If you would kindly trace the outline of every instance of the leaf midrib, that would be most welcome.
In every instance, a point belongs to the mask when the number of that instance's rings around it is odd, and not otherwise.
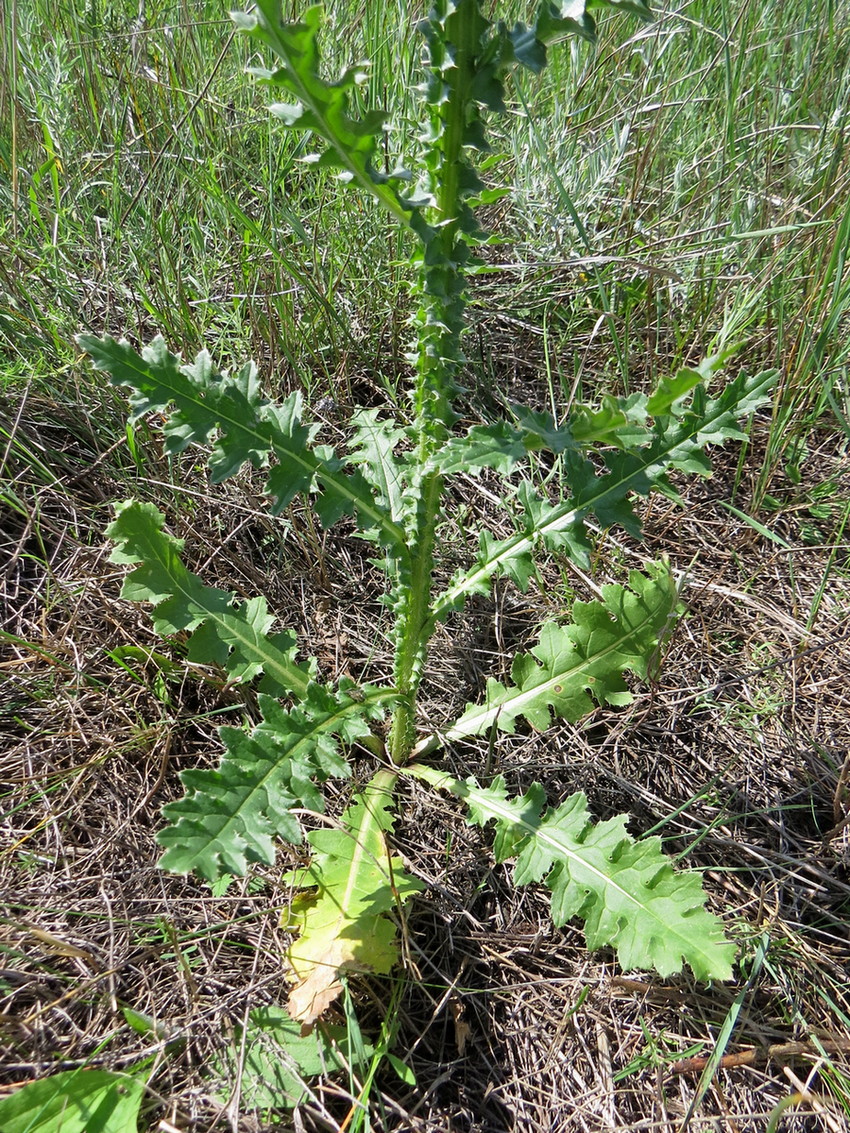
[[[153,379],[158,385],[171,394],[169,401],[181,408],[195,406],[202,410],[205,417],[213,417],[217,426],[226,432],[227,426],[232,426],[255,440],[257,448],[264,452],[280,450],[303,470],[332,486],[334,490],[350,502],[378,528],[384,531],[388,539],[398,548],[406,547],[404,531],[388,514],[376,506],[372,499],[364,499],[351,489],[348,476],[336,474],[328,469],[326,464],[307,450],[292,450],[259,431],[253,424],[242,421],[224,411],[219,397],[213,406],[187,391],[182,383],[178,390],[175,373],[186,380],[180,368],[175,366],[169,353],[167,363],[147,361],[133,351],[129,361],[122,359],[122,366],[149,381]],[[142,384],[126,377],[117,377],[102,355],[99,360],[93,356],[97,368],[108,370],[119,385],[125,385],[142,392]],[[130,415],[131,422],[145,416],[147,410],[142,409]],[[102,340],[94,339],[98,346],[103,349]],[[92,336],[80,336],[81,341]]]
[[[578,852],[564,845],[542,828],[517,815],[505,804],[499,802],[476,785],[459,781],[440,771],[421,765],[408,766],[408,772],[431,783],[435,787],[448,790],[465,801],[470,801],[493,818],[514,828],[518,827],[531,839],[552,851],[553,865],[565,858],[580,865],[601,881],[602,887],[614,889],[630,906],[649,914],[662,931],[668,934],[672,931],[670,924],[655,912],[651,902],[647,905],[638,900],[607,874],[581,856]],[[695,947],[693,937],[677,931],[674,937],[682,942],[681,953],[686,958],[693,956]],[[705,946],[699,945],[699,950],[709,969],[713,970],[713,959]],[[617,934],[611,940],[612,945],[617,946]]]
[[[277,770],[284,759],[296,760],[301,749],[313,747],[316,737],[324,732],[338,731],[333,725],[349,716],[362,713],[364,703],[380,703],[384,701],[398,699],[395,690],[381,688],[365,691],[364,701],[353,701],[345,705],[337,705],[334,711],[318,719],[310,719],[310,730],[298,732],[295,741],[289,745],[281,744],[279,757],[271,761],[268,770],[251,784],[248,791],[243,795],[239,806],[219,828],[216,834],[208,837],[202,849],[195,851],[188,869],[195,868],[204,861],[203,854],[213,845],[224,840],[224,834],[235,825],[249,807],[249,803],[262,789],[267,781]],[[182,815],[170,828],[175,830],[183,820],[196,823],[197,819]],[[171,805],[175,808],[180,807],[178,802]],[[290,733],[288,739],[296,733]]]
[[[257,634],[260,643],[243,632],[243,623],[234,615],[222,614],[202,604],[202,597],[207,588],[201,583],[201,598],[187,587],[180,576],[176,576],[170,567],[166,550],[160,545],[148,539],[149,555],[139,561],[146,564],[153,560],[158,561],[171,581],[173,593],[181,595],[190,607],[194,607],[204,614],[203,620],[209,620],[228,629],[246,653],[254,652],[266,675],[273,676],[284,687],[302,701],[305,696],[311,680],[296,665],[285,660],[282,652],[276,649],[264,635]],[[185,568],[178,557],[177,561],[186,579],[200,580]],[[260,647],[265,641],[266,649]]]

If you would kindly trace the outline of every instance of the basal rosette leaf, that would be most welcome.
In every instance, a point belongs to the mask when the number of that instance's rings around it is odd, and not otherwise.
[[[621,815],[596,824],[588,813],[586,796],[577,792],[556,808],[546,808],[543,788],[537,783],[521,797],[510,797],[500,776],[486,789],[471,778],[462,782],[431,768],[415,764],[409,772],[439,788],[447,789],[468,804],[471,823],[484,827],[494,822],[496,859],[517,858],[513,878],[518,886],[542,881],[551,892],[552,922],[562,926],[575,916],[584,921],[586,940],[591,949],[613,946],[624,969],[654,969],[663,977],[680,972],[686,962],[699,980],[731,978],[736,947],[725,937],[722,922],[705,908],[706,897],[698,872],[675,870],[656,837],[635,841],[626,831],[627,816]]]
[[[107,529],[107,536],[116,543],[109,561],[136,566],[125,579],[121,597],[131,601],[152,603],[154,629],[164,637],[183,631],[192,634],[187,648],[190,661],[219,664],[232,680],[246,681],[263,672],[271,687],[297,697],[304,697],[313,672],[313,665],[295,662],[295,636],[285,632],[270,637],[268,631],[274,620],[261,596],[240,603],[233,593],[204,585],[198,577],[187,570],[180,558],[183,542],[163,530],[165,518],[154,505],[131,500],[115,505],[116,519]]]
[[[488,680],[483,704],[470,705],[458,721],[441,735],[444,742],[453,742],[468,736],[484,734],[494,726],[511,734],[521,716],[540,731],[550,726],[552,715],[575,722],[592,710],[595,703],[621,705],[632,699],[622,675],[629,670],[642,678],[672,617],[679,609],[677,590],[666,562],[651,564],[646,575],[634,570],[629,577],[629,588],[614,583],[602,588],[602,601],[576,602],[572,610],[573,622],[566,627],[547,622],[541,630],[539,643],[527,654],[517,654],[512,667],[512,684],[504,685],[493,679]]]
[[[339,739],[349,743],[369,733],[369,720],[379,719],[396,698],[395,691],[343,681],[336,691],[311,683],[301,704],[286,710],[272,698],[260,693],[259,702],[263,720],[250,732],[227,726],[218,731],[225,749],[218,769],[189,769],[180,775],[187,794],[180,800],[165,806],[162,812],[171,824],[158,834],[158,842],[166,848],[159,865],[177,874],[195,871],[210,882],[224,874],[242,875],[250,862],[274,863],[276,838],[298,844],[304,836],[293,806],[321,812],[324,804],[315,782],[350,774],[347,762],[338,754]]]
[[[424,886],[406,872],[400,859],[390,853],[385,836],[392,828],[391,805],[395,774],[380,771],[362,794],[357,795],[334,828],[315,830],[306,836],[314,851],[311,865],[289,876],[293,886],[310,888],[293,900],[286,926],[299,934],[285,955],[291,977],[297,981],[290,994],[288,1009],[292,1017],[309,1026],[342,993],[341,975],[351,971],[389,972],[397,961],[396,927],[388,915]]]
[[[525,565],[538,545],[569,554],[580,562],[586,562],[590,546],[584,528],[584,519],[593,513],[603,526],[621,526],[635,536],[642,534],[630,496],[645,496],[655,489],[677,498],[667,474],[673,470],[709,476],[712,468],[705,450],[706,446],[747,438],[737,422],[768,403],[778,372],[770,369],[751,376],[742,373],[726,385],[717,397],[709,398],[703,386],[696,385],[691,406],[676,404],[686,392],[685,385],[694,386],[693,374],[682,374],[679,381],[660,385],[656,403],[671,411],[654,419],[645,433],[647,443],[635,445],[630,441],[622,447],[600,453],[605,467],[602,475],[580,451],[563,451],[563,478],[569,494],[563,501],[553,504],[539,496],[530,483],[521,485],[515,496],[522,507],[517,515],[518,532],[504,540],[482,539],[479,555],[472,568],[457,573],[447,589],[435,598],[432,608],[433,623],[459,607],[467,594],[486,593],[491,579],[500,572],[510,577],[528,572]],[[640,428],[650,399],[625,399],[622,406],[630,424]]]

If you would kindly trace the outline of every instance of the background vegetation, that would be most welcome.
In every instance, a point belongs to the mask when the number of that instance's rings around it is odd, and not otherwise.
[[[416,1081],[382,1069],[367,1104],[374,1129],[453,1130],[675,1128],[763,1129],[773,1108],[802,1082],[810,1095],[782,1117],[783,1128],[841,1129],[850,1111],[847,662],[850,237],[850,11],[837,1],[697,0],[662,12],[652,26],[603,19],[600,46],[570,45],[538,81],[522,78],[490,177],[515,186],[488,219],[501,238],[475,288],[464,417],[478,421],[495,399],[523,400],[562,416],[573,397],[648,388],[659,375],[735,342],[748,369],[775,364],[782,372],[772,411],[755,420],[747,449],[721,458],[713,481],[690,486],[683,507],[653,502],[644,515],[649,547],[602,532],[592,577],[553,561],[541,589],[472,610],[444,636],[429,692],[437,712],[471,697],[481,672],[533,637],[536,626],[657,550],[671,553],[691,612],[670,646],[658,679],[625,714],[599,710],[584,727],[517,736],[496,765],[484,744],[481,765],[512,780],[544,777],[554,800],[581,786],[600,816],[630,810],[634,832],[658,831],[708,870],[715,905],[741,939],[745,961],[738,984],[712,988],[627,978],[581,949],[579,933],[547,929],[544,903],[501,884],[479,851],[479,834],[412,791],[397,832],[399,849],[429,888],[408,925],[408,953],[422,980],[351,988],[361,1013],[393,996],[397,1051]],[[156,654],[146,615],[117,601],[120,580],[102,545],[112,500],[135,494],[160,505],[206,581],[270,597],[331,675],[380,669],[387,659],[372,569],[356,541],[318,531],[307,512],[269,521],[250,477],[211,497],[202,467],[162,457],[154,427],[125,431],[123,401],[82,363],[72,338],[80,329],[146,341],[157,331],[186,354],[206,345],[222,364],[256,357],[270,394],[300,387],[330,440],[343,436],[353,406],[396,403],[404,414],[408,308],[403,249],[382,217],[298,160],[303,149],[268,118],[265,94],[242,76],[250,52],[217,3],[4,0],[0,54],[0,435],[3,566],[2,829],[2,1075],[7,1086],[84,1065],[127,1070],[150,1058],[150,1127],[263,1129],[272,1119],[250,1106],[238,1056],[247,1007],[282,1003],[282,930],[267,910],[288,897],[274,870],[221,894],[154,869],[161,803],[180,794],[178,770],[216,761],[215,724],[244,714],[245,703],[208,673],[200,686],[179,655]],[[417,4],[336,2],[328,15],[327,47],[374,60],[363,103],[391,107],[387,166],[416,146],[415,72]],[[302,1128],[349,1126],[356,1081],[333,1074],[297,1111]],[[492,505],[485,482],[471,482],[445,546],[459,559]],[[711,1051],[739,1061],[700,1077]],[[151,1021],[144,1035],[127,1023],[127,1009]],[[236,1057],[220,1054],[229,1033]]]

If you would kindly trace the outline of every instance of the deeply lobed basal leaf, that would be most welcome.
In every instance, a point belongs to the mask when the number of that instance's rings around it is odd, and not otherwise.
[[[162,812],[171,824],[159,833],[158,840],[166,848],[159,865],[177,873],[197,872],[209,881],[226,874],[243,874],[251,861],[273,864],[277,837],[298,844],[304,836],[294,806],[322,812],[324,803],[314,783],[350,774],[348,763],[338,754],[338,738],[350,743],[367,734],[370,720],[378,719],[396,698],[394,691],[342,681],[337,691],[311,683],[301,704],[286,711],[273,698],[260,694],[259,703],[264,718],[250,733],[228,726],[218,730],[225,749],[218,770],[185,770],[180,776],[187,793],[181,800],[167,805]]]
[[[623,968],[655,969],[662,977],[677,973],[686,962],[699,980],[730,978],[736,949],[725,936],[722,922],[704,908],[706,897],[697,872],[675,870],[656,837],[635,841],[626,831],[627,815],[593,824],[584,794],[576,793],[556,808],[546,808],[543,788],[537,783],[523,796],[510,798],[501,776],[489,787],[481,787],[472,777],[464,782],[418,764],[407,769],[417,777],[450,791],[469,805],[471,823],[482,826],[495,822],[495,848],[498,861],[517,857],[513,880],[520,885],[543,881],[550,891],[553,923],[563,925],[575,916],[583,920],[589,948],[613,947]]]
[[[137,564],[125,579],[121,596],[128,600],[153,604],[153,625],[163,637],[183,631],[189,632],[188,659],[204,664],[218,664],[232,680],[244,682],[263,672],[264,690],[297,697],[305,696],[315,667],[310,664],[295,662],[295,636],[286,631],[270,636],[268,632],[275,618],[268,614],[265,598],[259,597],[238,603],[233,593],[206,586],[181,562],[182,541],[163,531],[165,518],[154,505],[131,500],[115,505],[116,517],[106,533],[116,544],[109,561],[124,564]]]
[[[298,980],[289,997],[288,1009],[293,1018],[309,1025],[341,994],[341,975],[351,971],[389,972],[397,961],[396,926],[387,915],[424,886],[406,872],[400,859],[391,855],[385,839],[393,824],[390,808],[395,774],[380,771],[362,794],[357,794],[335,828],[313,831],[306,836],[315,853],[310,865],[288,877],[295,887],[310,887],[293,900],[286,926],[299,934],[285,955],[291,976]]]
[[[460,469],[463,448],[467,446],[479,465],[509,471],[523,448],[545,447],[561,454],[567,497],[555,504],[540,496],[530,481],[523,481],[515,492],[517,533],[499,541],[483,532],[476,564],[458,572],[447,589],[432,602],[431,622],[436,622],[461,605],[467,595],[488,593],[492,578],[501,573],[525,589],[531,573],[532,554],[540,546],[567,554],[580,562],[587,562],[590,548],[584,521],[592,513],[604,527],[621,526],[637,537],[642,531],[630,498],[657,490],[677,498],[667,474],[673,470],[707,476],[711,469],[705,446],[746,438],[738,422],[767,403],[778,373],[771,369],[752,376],[742,373],[726,385],[716,397],[710,398],[698,380],[707,377],[715,366],[711,359],[697,370],[684,370],[661,384],[652,396],[634,395],[616,404],[619,423],[611,419],[616,407],[610,402],[603,417],[581,414],[575,428],[555,429],[545,415],[523,415],[517,427],[509,426],[506,432],[486,428],[452,442],[447,448],[450,471]],[[587,445],[594,446],[613,429],[616,446],[598,453],[605,466],[601,474],[581,450]],[[688,407],[681,399],[692,389],[694,398]],[[653,419],[650,415],[652,406],[666,411]]]
[[[81,334],[78,343],[91,357],[96,368],[108,372],[113,384],[131,388],[132,421],[151,413],[168,413],[164,429],[167,453],[181,453],[189,444],[205,445],[213,439],[209,465],[214,483],[233,475],[246,463],[258,468],[271,464],[265,485],[275,515],[284,510],[298,494],[317,492],[316,510],[326,527],[344,515],[355,515],[365,536],[388,548],[401,560],[408,554],[404,529],[375,497],[373,487],[357,469],[350,474],[328,446],[312,446],[315,429],[301,423],[301,395],[296,392],[277,405],[260,396],[254,363],[247,363],[235,378],[216,368],[204,350],[190,363],[183,363],[179,355],[171,354],[159,335],[138,354],[127,341]]]
[[[369,722],[378,718],[398,699],[395,690],[366,685],[361,687],[345,678],[334,691],[313,680],[314,666],[295,662],[295,636],[288,633],[268,634],[273,620],[262,597],[238,603],[232,593],[205,586],[180,561],[181,541],[163,531],[164,517],[153,505],[132,501],[116,506],[117,517],[107,532],[116,543],[112,561],[137,565],[124,582],[123,597],[154,604],[154,627],[164,635],[189,631],[188,658],[205,664],[218,663],[233,680],[246,681],[263,673],[261,688],[298,698],[301,703],[286,711],[271,696],[259,693],[263,721],[250,732],[228,726],[218,730],[225,749],[218,770],[187,770],[181,775],[186,797],[163,808],[170,823],[157,837],[166,850],[159,864],[177,873],[194,870],[210,881],[225,873],[243,874],[249,862],[273,863],[276,837],[300,843],[303,833],[292,807],[322,811],[323,802],[314,782],[349,774],[348,765],[338,754],[338,739],[350,743],[369,733]]]

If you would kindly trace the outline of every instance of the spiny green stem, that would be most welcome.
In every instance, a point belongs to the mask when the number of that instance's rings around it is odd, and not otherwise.
[[[426,459],[444,442],[454,418],[451,401],[455,391],[454,376],[462,360],[460,338],[464,328],[465,274],[470,252],[462,234],[477,228],[464,204],[465,194],[463,172],[469,166],[464,154],[469,115],[477,112],[471,95],[480,36],[486,26],[475,0],[459,0],[455,5],[438,0],[429,18],[429,70],[431,74],[430,107],[431,138],[426,163],[435,206],[429,216],[430,227],[416,226],[424,246],[416,290],[423,302],[417,318],[418,337],[417,370],[414,399],[421,458]]]
[[[460,337],[463,327],[465,268],[468,250],[462,236],[464,200],[462,182],[465,136],[475,70],[475,54],[484,23],[475,0],[462,0],[454,7],[440,0],[431,14],[432,82],[445,85],[445,97],[438,98],[431,125],[441,142],[433,148],[439,159],[430,170],[435,205],[432,228],[422,231],[424,249],[417,288],[423,299],[418,322],[417,374],[414,398],[420,463],[424,463],[445,441],[454,418],[450,400],[455,391],[453,376],[461,362]],[[395,710],[390,739],[390,756],[397,766],[407,761],[415,741],[415,702],[430,633],[430,609],[436,529],[442,509],[443,476],[431,471],[421,479],[415,527],[410,543],[412,569],[409,588],[401,614],[402,626],[396,653],[395,678],[404,702]]]
[[[433,473],[423,479],[417,536],[411,548],[412,573],[403,613],[403,627],[396,653],[395,678],[398,690],[404,699],[394,712],[390,740],[390,756],[394,764],[399,765],[406,761],[415,742],[415,700],[429,638],[428,627],[433,574],[434,547],[444,479],[438,474]]]

